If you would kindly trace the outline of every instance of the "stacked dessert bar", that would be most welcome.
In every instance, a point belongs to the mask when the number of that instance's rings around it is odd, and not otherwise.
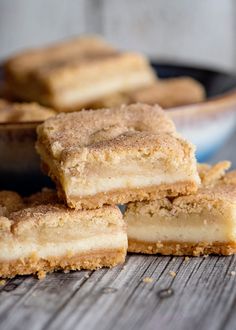
[[[55,192],[49,190],[45,190],[28,198],[22,199],[17,193],[4,191],[0,192],[0,277],[13,277],[18,274],[20,275],[37,273],[39,277],[43,277],[47,272],[63,269],[65,271],[82,269],[95,269],[103,266],[110,267],[122,262],[124,262],[127,250],[127,240],[126,227],[122,218],[122,215],[116,206],[107,206],[92,210],[76,210],[68,208],[59,201]]]
[[[54,110],[33,104],[13,104],[3,101],[0,105],[3,120],[28,120],[41,111],[39,118],[47,120],[38,127],[36,148],[41,158],[43,171],[50,176],[56,185],[56,191],[46,190],[24,198],[14,192],[0,191],[0,277],[13,277],[18,274],[37,274],[41,278],[48,272],[63,270],[96,269],[102,267],[111,267],[124,262],[127,252],[176,255],[197,255],[213,253],[228,255],[236,252],[236,172],[225,173],[230,166],[229,162],[221,162],[214,166],[197,165],[194,146],[178,134],[172,121],[156,103],[161,102],[166,108],[173,105],[199,101],[204,98],[204,91],[198,83],[187,78],[162,82],[158,80],[145,57],[134,53],[120,53],[100,39],[91,37],[67,42],[39,50],[32,50],[14,57],[5,64],[6,81],[10,94],[24,101],[34,101],[47,106],[52,106]],[[91,104],[95,107],[108,106],[98,110],[86,110],[55,115],[55,111],[70,111],[80,109]],[[123,215],[118,207],[118,204],[127,205]]]
[[[177,255],[196,255],[213,253],[230,254],[236,252],[235,228],[236,176],[235,172],[224,173],[230,166],[229,162],[222,162],[214,166],[202,165],[197,166],[194,154],[194,147],[177,133],[172,122],[158,106],[150,106],[142,104],[135,104],[118,108],[59,115],[48,120],[38,128],[38,136],[37,149],[42,159],[44,169],[56,183],[59,195],[69,207],[77,209],[92,209],[117,204],[127,204],[124,218],[128,228],[128,251],[133,252],[170,254]]]
[[[230,166],[229,162],[221,162],[212,167],[207,165],[199,167],[199,171],[202,181],[201,185],[196,192],[189,195],[182,195],[172,198],[167,197],[153,201],[133,202],[129,203],[125,213],[124,218],[128,226],[129,245],[128,250],[130,252],[154,254],[159,253],[165,255],[191,255],[195,256],[213,254],[229,255],[236,252],[236,219],[235,215],[236,207],[236,170],[225,174],[225,170]]]
[[[177,133],[172,122],[158,106],[149,106],[140,103],[113,109],[93,110],[67,114],[60,114],[47,120],[38,127],[38,139],[36,147],[41,157],[43,168],[57,184],[57,192],[45,190],[27,198],[20,197],[16,192],[0,192],[0,277],[13,277],[18,274],[28,274],[37,273],[40,278],[48,272],[59,270],[97,269],[104,266],[111,267],[124,262],[127,251],[139,253],[157,253],[173,255],[196,255],[214,253],[228,255],[236,252],[235,221],[236,197],[236,172],[225,173],[229,166],[229,162],[222,162],[214,166],[202,165],[197,166],[194,154],[194,147]],[[127,204],[124,218],[116,204]]]
[[[81,108],[97,100],[110,94],[132,90],[136,88],[144,87],[153,83],[156,79],[155,73],[150,66],[147,59],[140,54],[131,52],[120,52],[98,37],[82,37],[56,44],[52,46],[26,51],[14,56],[6,62],[4,66],[8,93],[24,101],[35,101],[44,105],[52,107],[60,111],[73,111]]]
[[[116,204],[140,200],[151,200],[168,196],[174,197],[196,191],[199,181],[194,154],[194,148],[176,133],[173,123],[157,105],[153,107],[139,104],[112,109],[94,110],[60,115],[50,118],[38,127],[37,149],[41,157],[44,169],[56,183],[59,199],[53,192],[45,191],[25,199],[20,198],[16,193],[2,192],[1,207],[0,276],[10,277],[20,274],[38,273],[41,277],[46,272],[61,269],[93,269],[105,266],[113,266],[124,261],[127,250],[127,238],[126,225]]]

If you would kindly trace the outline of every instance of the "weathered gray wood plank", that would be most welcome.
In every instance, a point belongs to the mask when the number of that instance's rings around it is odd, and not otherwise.
[[[87,279],[90,272],[79,272],[75,273],[64,274],[62,273],[52,274],[42,281],[39,281],[30,277],[26,277],[24,281],[11,292],[6,292],[6,287],[15,283],[18,279],[18,278],[9,282],[6,286],[1,289],[0,298],[0,321],[3,320],[4,329],[5,328],[15,329],[19,324],[29,324],[29,328],[39,329],[41,329],[44,324],[55,310],[60,309],[67,301],[71,296],[71,294],[79,289]],[[7,303],[7,308],[3,307],[9,300],[12,306]],[[18,297],[17,301],[15,297]]]
[[[63,324],[63,327],[66,326],[65,320],[70,320],[70,324],[73,328],[80,321],[82,329],[87,327],[92,328],[90,315],[97,315],[98,319],[97,322],[102,322],[104,328],[106,328],[106,316],[109,310],[109,319],[113,319],[115,314],[124,307],[128,300],[139,287],[141,279],[146,276],[150,276],[153,272],[149,268],[155,257],[146,258],[142,257],[130,257],[127,261],[125,268],[117,273],[118,268],[115,272],[108,272],[95,287],[92,288],[86,284],[78,294],[74,296],[69,305],[65,307],[61,314],[58,314],[56,319],[51,323],[52,328],[56,328],[59,324]],[[156,267],[159,263],[160,271],[168,264],[169,258],[159,258],[160,259],[155,261]],[[103,289],[109,287],[119,289],[112,294],[103,294]],[[80,305],[81,295],[86,297]],[[71,310],[72,305],[76,310],[75,314]],[[93,277],[89,280],[93,283]],[[108,322],[107,326],[110,327],[110,322]],[[96,323],[92,326],[96,327]]]
[[[232,276],[231,271],[236,271],[236,257],[223,257],[191,258],[187,261],[182,258],[131,255],[127,259],[126,265],[115,268],[111,270],[104,269],[94,272],[74,272],[67,274],[60,273],[48,275],[45,280],[39,281],[31,277],[20,277],[10,281],[4,286],[0,288],[0,329],[6,329],[120,329],[124,328],[133,329],[161,329],[165,330],[194,329],[235,329],[236,316],[234,312],[236,305],[236,276]],[[173,295],[164,299],[159,296],[159,291],[166,288],[173,288]],[[148,284],[142,281],[144,277],[151,277],[154,281]],[[168,273],[173,270],[177,274],[174,278]]]

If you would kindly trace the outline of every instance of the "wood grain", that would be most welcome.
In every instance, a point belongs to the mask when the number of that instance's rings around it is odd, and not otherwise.
[[[160,329],[164,330],[219,329],[235,329],[236,315],[236,276],[230,274],[236,270],[236,257],[211,257],[191,258],[186,261],[183,257],[176,258],[155,256],[129,255],[125,265],[110,270],[104,269],[93,272],[72,272],[67,274],[59,273],[48,275],[45,280],[40,281],[31,277],[19,277],[9,281],[0,288],[0,329],[114,329]],[[167,288],[173,288],[173,295],[164,299],[160,297],[159,291]],[[142,282],[145,277],[149,277],[154,280],[150,283]],[[170,271],[176,272],[176,277],[170,276]]]

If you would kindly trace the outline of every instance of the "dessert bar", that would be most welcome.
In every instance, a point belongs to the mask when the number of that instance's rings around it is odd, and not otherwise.
[[[36,148],[41,157],[44,171],[56,182],[59,194],[71,208],[93,208],[100,207],[105,204],[122,204],[130,201],[154,199],[166,196],[176,196],[180,194],[189,194],[197,189],[199,180],[193,146],[176,133],[174,125],[167,115],[157,106],[150,106],[142,104],[136,104],[128,106],[122,106],[117,108],[86,111],[67,114],[61,114],[48,120],[38,127],[38,137]]]
[[[191,255],[196,256],[204,254],[218,254],[227,255],[236,253],[236,170],[225,174],[225,170],[229,167],[229,162],[222,162],[213,166],[203,165],[199,166],[199,170],[202,181],[201,186],[197,192],[188,196],[181,196],[173,198],[164,198],[153,201],[129,203],[126,210],[124,217],[128,227],[129,252],[154,254],[159,253],[165,255]]]
[[[113,206],[105,206],[102,208],[94,210],[82,210],[78,211],[69,209],[62,204],[57,200],[56,194],[51,191],[44,191],[23,200],[16,192],[2,191],[0,194],[0,277],[13,277],[17,275],[36,274],[41,278],[48,272],[59,270],[67,271],[72,270],[87,269],[91,270],[103,267],[111,267],[124,262],[127,249],[127,240],[126,227],[121,213],[117,207]]]
[[[126,91],[145,86],[151,84],[156,80],[156,76],[145,57],[137,53],[123,52],[119,52],[112,47],[103,40],[97,37],[81,37],[66,41],[47,47],[29,50],[14,56],[6,62],[4,66],[8,90],[10,94],[23,100],[30,101],[35,101],[44,105],[53,107],[59,111],[71,111],[86,107],[86,105],[112,93]]]

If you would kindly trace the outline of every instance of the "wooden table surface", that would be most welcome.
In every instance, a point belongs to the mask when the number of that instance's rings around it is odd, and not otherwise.
[[[219,329],[236,330],[236,256],[222,257],[215,256],[194,258],[170,257],[135,255],[128,255],[125,265],[109,270],[71,272],[67,274],[61,273],[50,274],[45,279],[40,281],[31,276],[19,277],[8,281],[0,287],[0,329],[25,329],[86,329],[107,330],[124,329],[198,330],[215,330]],[[231,159],[236,168],[236,133],[230,140],[211,161],[216,161],[222,159]],[[148,283],[143,281],[144,277],[150,277],[153,281]]]

